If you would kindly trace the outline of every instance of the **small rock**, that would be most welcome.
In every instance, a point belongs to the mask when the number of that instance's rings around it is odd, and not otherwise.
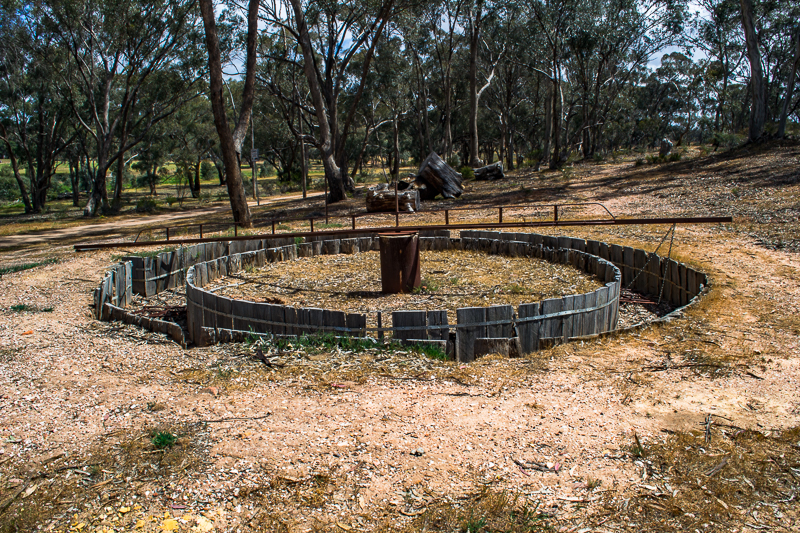
[[[218,389],[216,387],[210,386],[212,387],[208,387],[201,390],[201,393],[207,393],[212,395],[215,397],[217,397],[219,393]]]
[[[416,449],[415,449],[410,452],[411,455],[416,456],[422,456],[425,452],[424,448],[420,447]]]

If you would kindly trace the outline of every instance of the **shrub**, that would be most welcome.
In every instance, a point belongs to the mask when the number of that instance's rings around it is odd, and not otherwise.
[[[154,198],[150,197],[143,197],[137,201],[137,204],[135,209],[137,213],[148,213],[152,212],[156,210],[158,206],[158,202]]]
[[[471,180],[475,178],[474,172],[472,168],[468,166],[462,166],[459,170],[464,180]]]

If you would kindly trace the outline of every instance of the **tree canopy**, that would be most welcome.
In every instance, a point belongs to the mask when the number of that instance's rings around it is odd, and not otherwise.
[[[255,145],[285,181],[299,180],[309,156],[322,162],[331,202],[346,198],[366,161],[380,161],[391,175],[399,176],[400,162],[420,162],[431,150],[440,153],[454,168],[500,160],[511,169],[523,162],[557,169],[572,158],[595,158],[622,148],[653,146],[666,136],[679,145],[688,142],[728,144],[796,133],[800,117],[797,71],[800,60],[800,3],[769,0],[467,0],[251,0],[247,2],[200,0],[4,0],[0,5],[0,140],[27,212],[39,212],[45,204],[56,164],[65,160],[89,189],[84,209],[87,216],[118,207],[127,166],[134,165],[146,175],[155,175],[162,161],[175,162],[186,174],[190,192],[197,196],[202,162],[215,166],[230,195],[237,224],[250,225],[239,167],[250,156],[241,147]],[[73,180],[75,203],[80,184]]]

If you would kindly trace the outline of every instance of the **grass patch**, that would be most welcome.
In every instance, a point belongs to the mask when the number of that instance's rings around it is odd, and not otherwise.
[[[45,260],[36,262],[28,263],[6,267],[0,268],[0,277],[6,274],[18,272],[27,270],[46,265],[58,263],[59,260],[56,258],[51,258]]]
[[[378,530],[396,532],[451,531],[477,533],[501,532],[512,533],[530,533],[542,531],[552,531],[552,518],[547,514],[539,510],[538,503],[530,502],[523,496],[505,491],[497,491],[490,488],[484,488],[480,492],[467,496],[465,503],[444,502],[428,507],[426,511],[403,525],[387,524]]]
[[[151,442],[156,449],[162,449],[171,448],[177,443],[178,437],[172,433],[168,431],[157,431],[153,433],[151,438]]]
[[[344,224],[338,223],[321,223],[316,225],[317,230],[318,229],[324,229],[341,228],[345,227]]]
[[[14,479],[20,482],[0,484],[0,533],[36,531],[38,527],[52,521],[55,530],[66,531],[73,523],[88,522],[86,515],[80,519],[74,512],[67,512],[71,507],[82,508],[91,502],[117,506],[119,480],[136,479],[137,483],[164,486],[186,472],[196,472],[201,468],[208,449],[201,442],[200,432],[204,426],[197,424],[185,424],[154,429],[114,431],[91,443],[87,451],[80,454],[59,454],[43,461],[17,461],[5,463],[0,469],[2,479]],[[154,453],[153,444],[150,440],[157,433],[180,435],[171,446]],[[119,530],[132,531],[139,516],[131,512],[119,515],[114,525]]]
[[[111,256],[113,261],[119,262],[131,257],[154,258],[163,253],[173,252],[177,247],[173,246],[171,247],[166,247],[158,249],[141,251],[133,254],[129,253],[125,254],[114,254]]]
[[[629,500],[621,498],[605,501],[605,507],[622,523],[646,531],[692,531],[696,529],[718,531],[739,529],[747,522],[759,524],[765,530],[779,530],[781,525],[786,525],[785,514],[793,516],[795,503],[791,495],[800,490],[800,448],[797,443],[800,438],[800,428],[762,432],[738,428],[724,420],[714,420],[709,433],[698,431],[676,433],[661,443],[636,443],[639,453],[632,456],[647,471],[649,488],[642,486],[633,490]]]
[[[54,308],[52,307],[47,307],[41,308],[36,306],[32,306],[27,304],[17,304],[10,307],[11,311],[16,312],[52,312]]]
[[[434,279],[428,278],[423,278],[421,281],[420,286],[414,289],[414,294],[423,294],[432,293],[438,291],[441,287],[438,281]]]

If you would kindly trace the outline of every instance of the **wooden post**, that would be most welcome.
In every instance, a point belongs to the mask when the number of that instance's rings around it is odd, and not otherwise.
[[[273,218],[272,223],[272,233],[274,236],[275,232],[275,221]]]
[[[200,224],[199,227],[199,233],[201,240],[203,237],[203,224]]]
[[[554,222],[557,222],[558,220],[558,205],[554,205]]]
[[[503,206],[499,207],[499,223],[502,224],[503,222]]]
[[[396,201],[395,203],[396,227],[399,227],[399,206],[398,185],[398,179],[396,178],[394,183],[395,191],[395,197]]]
[[[421,280],[419,253],[419,238],[417,232],[404,232],[402,233],[378,234],[380,241],[380,257],[382,285],[382,292],[387,294],[408,293],[420,286]]]
[[[449,225],[449,209],[445,209],[445,225]]]
[[[314,233],[314,219],[312,218],[310,218],[310,232]]]
[[[169,241],[170,237],[169,227],[167,227],[166,230],[166,240]]]
[[[352,223],[352,229],[355,230],[356,228],[356,217],[355,215],[351,215]]]

